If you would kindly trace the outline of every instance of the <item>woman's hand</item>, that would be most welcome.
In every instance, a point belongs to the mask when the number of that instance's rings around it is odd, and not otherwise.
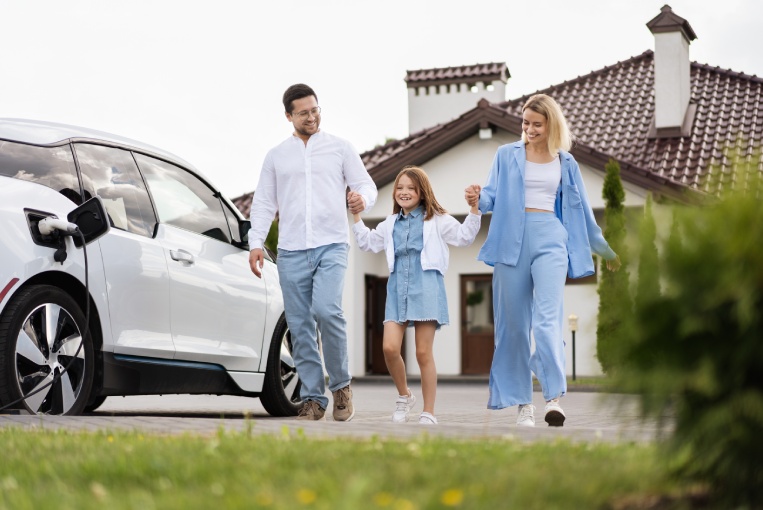
[[[614,259],[606,260],[606,265],[607,269],[613,272],[614,272],[618,271],[621,266],[621,262],[618,255]]]

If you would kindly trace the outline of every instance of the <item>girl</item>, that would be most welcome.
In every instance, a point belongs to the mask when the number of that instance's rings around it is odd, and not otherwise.
[[[407,385],[405,365],[401,355],[401,347],[406,327],[415,327],[416,356],[420,369],[424,408],[419,419],[420,424],[437,424],[434,409],[437,376],[432,351],[435,331],[449,322],[443,275],[448,267],[448,244],[456,246],[469,246],[479,232],[481,215],[475,202],[463,224],[448,214],[435,198],[429,179],[421,167],[407,166],[397,175],[393,188],[393,214],[389,216],[373,230],[365,226],[358,214],[354,214],[353,231],[361,250],[379,252],[384,248],[390,272],[387,288],[383,341],[385,361],[399,394],[391,421],[398,423],[408,421],[408,414],[416,400]]]
[[[566,276],[577,279],[594,273],[591,251],[605,258],[608,270],[616,271],[620,266],[619,258],[609,246],[595,220],[578,165],[570,153],[571,137],[561,108],[551,97],[539,93],[529,98],[523,107],[522,122],[522,141],[499,147],[485,188],[481,191],[477,185],[465,189],[469,205],[478,204],[482,213],[493,212],[487,238],[477,258],[494,267],[493,284],[495,347],[490,376],[488,409],[499,409],[518,404],[517,426],[535,426],[531,370],[540,381],[545,401],[545,421],[551,426],[562,426],[566,417],[558,401],[566,392],[566,382],[562,322],[563,296]],[[530,330],[536,341],[536,350],[530,354]]]

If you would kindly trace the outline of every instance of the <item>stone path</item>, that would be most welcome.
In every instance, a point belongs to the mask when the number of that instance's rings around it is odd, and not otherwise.
[[[327,412],[327,420],[316,422],[297,421],[292,418],[273,418],[266,413],[256,398],[198,395],[110,397],[95,413],[73,417],[0,414],[0,427],[21,427],[27,429],[109,431],[137,431],[161,434],[214,434],[221,430],[267,434],[302,433],[311,437],[369,437],[414,438],[422,435],[466,438],[499,438],[510,437],[525,441],[550,440],[565,438],[574,441],[641,442],[656,439],[659,430],[654,422],[641,422],[637,412],[637,401],[634,396],[588,392],[570,392],[560,401],[568,417],[563,428],[549,428],[543,420],[543,399],[540,393],[534,393],[537,424],[535,428],[519,428],[515,425],[516,407],[495,411],[486,410],[487,385],[479,382],[441,382],[438,386],[437,403],[435,413],[439,421],[438,426],[424,426],[417,423],[421,405],[420,386],[411,383],[412,389],[419,399],[408,423],[394,425],[390,420],[396,394],[391,382],[357,380],[353,385],[356,414],[351,422],[334,422]]]

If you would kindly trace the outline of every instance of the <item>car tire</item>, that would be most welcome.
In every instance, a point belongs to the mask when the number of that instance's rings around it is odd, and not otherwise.
[[[272,416],[280,417],[295,416],[303,404],[300,395],[301,384],[292,355],[292,347],[291,336],[284,315],[282,315],[277,324],[270,344],[263,390],[260,396],[260,401],[267,412]]]
[[[0,401],[7,404],[28,395],[15,406],[31,413],[76,415],[82,413],[89,399],[94,376],[94,356],[91,336],[89,331],[80,349],[81,337],[86,325],[84,315],[74,299],[58,287],[47,285],[35,285],[20,290],[13,296],[0,317]],[[49,386],[35,394],[29,395],[32,391],[52,382]]]
[[[86,413],[90,413],[98,409],[105,401],[107,397],[105,396],[96,396],[98,397],[91,398],[90,402],[85,406],[83,412]]]

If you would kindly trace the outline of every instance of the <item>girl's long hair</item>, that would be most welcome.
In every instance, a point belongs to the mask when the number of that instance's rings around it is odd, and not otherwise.
[[[547,139],[549,152],[553,155],[558,153],[560,149],[566,151],[570,150],[572,143],[572,137],[566,120],[561,108],[555,100],[546,94],[535,94],[526,101],[522,109],[523,113],[527,108],[544,116],[547,122],[548,135]],[[522,140],[526,143],[528,142],[524,130],[522,133]]]
[[[425,213],[425,221],[430,219],[436,214],[445,214],[447,211],[437,202],[429,179],[424,170],[419,167],[412,165],[408,165],[403,168],[396,177],[392,191],[393,195],[393,214],[399,213],[402,209],[395,199],[395,195],[398,184],[402,176],[408,176],[416,187],[420,195],[420,204],[424,207]]]

